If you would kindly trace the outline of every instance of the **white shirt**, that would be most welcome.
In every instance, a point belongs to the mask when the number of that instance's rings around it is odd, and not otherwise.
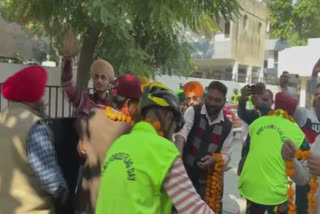
[[[186,111],[184,115],[184,117],[185,123],[183,127],[177,134],[178,135],[184,138],[184,139],[186,143],[189,134],[193,126],[194,122],[195,112],[193,107],[189,107]],[[223,143],[220,153],[224,161],[224,165],[227,166],[231,158],[232,148],[233,133],[232,128],[231,130],[227,137]],[[223,110],[221,110],[217,118],[213,121],[212,122],[207,112],[205,105],[202,105],[201,112],[202,115],[206,115],[206,117],[210,126],[214,124],[217,124],[224,120]]]
[[[317,141],[319,137],[319,141],[320,139],[320,122],[314,109],[309,109],[301,107],[297,107],[294,113],[293,117],[296,121],[300,128],[305,132],[308,142],[312,144],[313,143]]]

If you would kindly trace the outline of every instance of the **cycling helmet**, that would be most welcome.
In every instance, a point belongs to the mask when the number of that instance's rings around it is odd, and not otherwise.
[[[173,91],[172,91],[164,85],[160,83],[152,83],[150,84],[144,88],[144,91],[139,104],[139,110],[142,115],[144,115],[147,109],[154,107],[166,107],[170,109],[175,114],[178,124],[181,122],[182,117],[181,113],[178,99],[174,93]]]

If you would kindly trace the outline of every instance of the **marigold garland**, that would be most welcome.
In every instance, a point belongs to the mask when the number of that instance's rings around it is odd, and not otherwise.
[[[123,114],[122,113],[114,112],[111,107],[107,106],[109,107],[106,107],[105,112],[106,116],[110,119],[114,121],[117,121],[126,122],[132,125],[134,125],[134,122],[131,117]]]
[[[310,190],[308,194],[308,212],[310,213],[314,213],[316,208],[316,199],[315,194],[317,189],[319,185],[317,181],[317,177],[315,176],[311,176],[311,178],[309,182],[310,188]],[[289,180],[288,181],[288,185],[289,187],[287,193],[287,198],[289,205],[289,209],[288,214],[296,214],[296,206],[294,203],[295,190],[293,188],[293,181]],[[278,116],[282,115],[282,117],[289,120],[294,123],[295,123],[295,121],[291,115],[289,115],[287,111],[276,110],[276,111],[272,110],[268,112],[269,117],[274,115]],[[285,162],[286,170],[286,174],[289,178],[290,177],[294,176],[296,172],[295,169],[293,160],[286,160]],[[297,150],[295,155],[296,159],[301,160],[308,160],[311,155],[311,151],[307,151]]]
[[[210,208],[216,213],[220,213],[221,210],[222,198],[221,199],[223,189],[222,186],[222,178],[224,167],[224,162],[222,158],[221,154],[215,153],[211,155],[215,158],[216,161],[213,169],[209,169],[207,182],[206,187],[206,194],[205,199]]]
[[[289,180],[288,179],[288,183],[289,187],[287,193],[288,209],[289,207],[288,214],[296,214],[296,206],[294,202],[295,190],[293,188],[293,181]],[[286,169],[286,175],[290,177],[294,176],[295,175],[295,171],[294,164],[293,160],[287,160],[285,161]]]
[[[164,133],[161,129],[161,125],[160,121],[157,120],[153,122],[152,121],[150,118],[147,118],[143,121],[146,122],[147,122],[151,124],[157,132],[159,136],[164,137]]]
[[[295,121],[291,115],[289,115],[287,111],[276,110],[274,111],[275,110],[270,110],[268,113],[269,116],[273,116],[274,115],[278,116],[282,115],[282,117],[289,120],[294,123],[295,123]]]
[[[317,176],[311,176],[311,178],[309,182],[310,190],[307,197],[308,197],[308,213],[314,213],[316,208],[316,199],[315,194],[319,185],[317,181]],[[293,181],[289,180],[288,179],[288,183],[289,187],[287,193],[288,197],[287,198],[289,205],[289,209],[288,214],[296,214],[296,206],[294,203],[295,190],[293,188]],[[294,176],[296,172],[294,166],[294,161],[292,160],[287,160],[285,161],[286,171],[286,175],[290,177]],[[308,160],[311,155],[311,151],[307,151],[297,150],[295,156],[298,160]]]

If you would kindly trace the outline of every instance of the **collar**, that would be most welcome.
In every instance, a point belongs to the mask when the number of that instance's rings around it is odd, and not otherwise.
[[[100,99],[100,98],[96,92],[95,91],[93,95],[92,93],[93,100],[96,102],[104,103],[108,103],[109,102],[109,98],[108,93],[105,98],[106,99]]]
[[[218,117],[213,121],[212,122],[207,112],[207,110],[205,104],[203,104],[201,110],[201,112],[199,112],[203,115],[206,115],[207,120],[208,118],[209,125],[217,124],[221,122],[224,122],[224,119],[223,108],[218,115]]]
[[[144,132],[154,134],[158,136],[157,132],[156,131],[152,125],[150,123],[141,121],[141,122],[136,123],[133,128],[132,131],[137,132]]]
[[[12,109],[19,108],[23,108],[31,112],[37,116],[39,116],[40,118],[40,116],[39,112],[33,109],[29,106],[23,102],[9,101],[8,102],[8,107]]]

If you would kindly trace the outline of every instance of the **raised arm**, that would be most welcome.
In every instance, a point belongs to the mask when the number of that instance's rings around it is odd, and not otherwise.
[[[314,66],[312,73],[310,84],[310,90],[311,94],[314,94],[316,90],[318,82],[318,80],[317,82],[318,75],[320,72],[320,59],[319,59]]]
[[[237,113],[240,119],[247,123],[249,125],[256,119],[259,117],[259,113],[254,110],[250,110],[246,109],[246,104],[249,99],[250,88],[248,85],[241,89],[242,92],[239,101],[238,109]]]
[[[72,68],[73,68],[72,63],[72,57],[70,56],[74,56],[78,52],[77,41],[73,33],[71,28],[69,28],[64,32],[63,39],[63,46],[64,56],[62,66],[61,76],[61,80],[64,92],[67,96],[69,100],[72,104],[77,110],[77,111],[81,111],[82,105],[88,101],[89,99],[87,93],[76,87],[73,77]]]
[[[76,87],[73,79],[72,68],[72,59],[69,57],[64,57],[63,62],[63,64],[61,74],[61,79],[64,92],[67,96],[69,100],[75,108],[79,108],[79,107],[81,104],[82,99],[87,96],[84,92]]]

